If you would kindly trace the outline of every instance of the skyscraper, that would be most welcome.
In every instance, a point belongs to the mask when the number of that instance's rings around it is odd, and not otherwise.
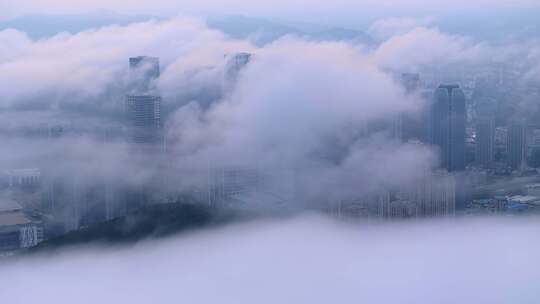
[[[426,117],[425,109],[422,109],[416,113],[402,113],[396,123],[399,124],[399,131],[400,138],[405,142],[412,139],[422,140],[425,141]],[[416,94],[421,95],[420,91],[421,87],[420,75],[416,73],[403,73],[401,76],[401,83],[407,95]]]
[[[128,95],[126,99],[126,113],[128,124],[128,133],[129,141],[133,143],[142,143],[153,144],[160,143],[161,139],[161,97],[152,95]]]
[[[159,76],[159,59],[152,57],[140,56],[129,59],[131,87],[131,92],[126,97],[125,107],[128,132],[128,140],[133,143],[146,144],[160,144],[162,141],[161,106],[161,98],[157,93],[154,82]]]
[[[430,143],[438,148],[440,157],[441,167],[446,169],[450,172],[465,170],[465,128],[466,120],[465,95],[458,85],[440,85],[436,91],[434,101],[431,109],[430,126]]]
[[[229,78],[235,78],[237,73],[245,66],[250,62],[252,55],[253,54],[247,53],[236,53],[228,58],[225,68],[226,77]]]
[[[456,208],[456,181],[454,176],[442,170],[431,172],[427,170],[424,170],[424,175],[416,182],[416,186],[410,197],[417,203],[417,210],[418,216],[425,217],[441,216],[454,215]]]
[[[136,94],[146,94],[155,90],[154,83],[160,76],[159,59],[155,57],[141,56],[129,58],[130,78],[130,83],[132,92]]]
[[[508,164],[513,170],[517,170],[521,169],[524,163],[525,155],[525,131],[526,129],[524,123],[516,121],[512,121],[508,127],[507,147],[508,155]]]
[[[401,76],[401,81],[407,93],[411,93],[419,89],[420,87],[420,75],[416,73],[403,73]]]
[[[476,150],[475,157],[476,163],[480,166],[485,168],[490,166],[492,164],[494,156],[495,127],[495,119],[489,116],[485,116],[477,118],[476,129]]]
[[[241,70],[250,62],[252,58],[252,54],[248,53],[237,53],[226,57],[227,61],[225,65],[224,72],[224,81],[223,88],[226,95],[232,92],[235,86],[238,79],[238,76]]]

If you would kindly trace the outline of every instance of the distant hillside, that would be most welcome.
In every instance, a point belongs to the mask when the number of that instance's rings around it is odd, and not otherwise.
[[[374,42],[368,35],[361,31],[336,27],[329,27],[313,24],[298,24],[283,22],[277,22],[260,18],[241,16],[229,16],[217,18],[210,18],[206,21],[209,27],[222,31],[231,37],[239,39],[250,39],[258,45],[264,45],[282,37],[286,35],[294,35],[313,40],[352,41],[365,44],[370,44]],[[75,33],[111,25],[126,25],[131,23],[147,21],[152,19],[161,20],[166,18],[147,15],[126,15],[104,10],[81,14],[49,15],[43,14],[25,15],[9,20],[0,20],[0,30],[11,28],[26,32],[31,38],[38,39],[52,36],[64,32]]]
[[[302,37],[309,40],[322,41],[346,41],[367,44],[373,44],[374,40],[368,35],[361,31],[350,29],[335,27],[327,27],[319,25],[314,25],[304,24],[297,26],[280,22],[271,21],[266,19],[242,16],[226,16],[228,17],[210,18],[206,21],[209,27],[222,31],[233,38],[242,39],[250,39],[258,45],[264,45],[272,42],[286,35],[293,35]]]
[[[145,207],[132,214],[102,223],[57,237],[52,238],[29,250],[30,253],[70,246],[92,243],[118,244],[135,242],[147,238],[158,238],[199,228],[216,226],[247,218],[247,214],[242,215],[231,210],[216,209],[205,205],[197,204],[173,203],[175,204],[158,204]]]
[[[112,25],[125,25],[136,22],[141,22],[153,19],[161,19],[156,17],[143,15],[125,15],[103,10],[83,14],[49,15],[39,14],[22,16],[8,20],[0,20],[0,30],[12,28],[25,32],[32,38],[37,39],[48,37],[64,32],[75,33],[91,29]]]

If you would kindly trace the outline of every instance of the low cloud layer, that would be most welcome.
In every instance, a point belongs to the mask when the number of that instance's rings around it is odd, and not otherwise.
[[[411,181],[424,168],[434,165],[437,160],[427,147],[401,144],[388,132],[403,114],[416,115],[425,105],[426,100],[415,94],[407,94],[396,76],[403,72],[436,72],[438,68],[457,68],[499,62],[516,65],[533,82],[537,76],[536,66],[530,64],[537,56],[537,43],[531,40],[525,47],[514,44],[496,46],[463,36],[451,35],[429,26],[431,20],[397,19],[379,21],[371,27],[385,38],[376,47],[344,42],[310,42],[294,36],[287,36],[263,47],[254,46],[248,41],[231,39],[219,31],[210,29],[200,20],[182,17],[162,21],[151,21],[123,26],[112,26],[71,34],[65,33],[41,40],[31,40],[25,33],[11,29],[0,31],[0,42],[11,47],[0,51],[0,83],[7,83],[0,105],[3,132],[13,144],[3,151],[0,164],[4,168],[26,165],[42,167],[53,159],[67,159],[75,172],[108,177],[128,169],[129,149],[123,142],[103,142],[85,135],[43,143],[35,140],[13,139],[13,134],[25,134],[32,130],[59,125],[75,134],[95,133],[96,129],[121,128],[124,111],[124,99],[127,91],[128,57],[142,54],[159,57],[162,70],[157,86],[163,98],[163,115],[171,168],[198,167],[248,166],[262,168],[284,168],[296,170],[305,186],[314,195],[339,185],[341,193],[365,193],[380,187],[398,187]],[[237,82],[231,89],[224,86],[226,59],[236,52],[253,53],[251,61],[238,75]],[[150,165],[148,174],[140,174],[150,178],[155,169]],[[373,132],[373,125],[386,126]]]
[[[308,216],[288,220],[260,222],[230,226],[219,230],[212,230],[159,241],[148,241],[126,249],[104,249],[99,247],[68,251],[56,256],[31,256],[0,264],[0,289],[3,301],[11,303],[137,303],[160,302],[219,303],[430,303],[471,303],[485,304],[512,303],[531,304],[540,302],[539,245],[533,241],[540,231],[537,219],[491,219],[408,224],[394,224],[387,226],[364,226],[348,225],[315,216]]]

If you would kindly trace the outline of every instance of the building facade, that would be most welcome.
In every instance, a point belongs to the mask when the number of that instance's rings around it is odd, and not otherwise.
[[[162,100],[156,90],[155,83],[160,74],[159,63],[159,59],[154,57],[142,56],[129,58],[130,76],[130,91],[125,100],[125,109],[127,125],[127,131],[128,141],[132,143],[143,144],[161,144],[163,140],[161,114],[161,104]]]
[[[436,91],[434,101],[431,108],[430,127],[430,138],[431,144],[437,147],[439,154],[441,167],[451,172],[458,171],[463,171],[465,168],[465,144],[466,120],[465,95],[458,85],[440,85]]]
[[[0,201],[0,252],[4,251],[13,251],[34,246],[38,244],[42,240],[43,234],[42,228],[35,223],[24,214],[21,206],[14,201],[2,198]]]
[[[495,119],[492,117],[482,117],[477,119],[476,127],[475,154],[475,160],[478,166],[486,168],[490,167],[493,163],[495,150]]]
[[[509,124],[508,129],[507,141],[508,161],[508,165],[514,170],[519,170],[523,167],[525,159],[526,136],[525,131],[526,129],[524,123],[515,121]]]

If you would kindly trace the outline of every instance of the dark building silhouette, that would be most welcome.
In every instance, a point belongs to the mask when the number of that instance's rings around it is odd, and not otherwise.
[[[159,59],[155,57],[141,56],[129,58],[130,78],[130,83],[132,87],[132,91],[137,94],[146,94],[150,91],[155,90],[154,85],[155,80],[159,78],[160,74]]]
[[[494,117],[484,116],[486,117],[478,117],[476,124],[476,137],[475,160],[478,165],[485,168],[490,167],[492,164],[494,159],[495,131],[495,121]]]
[[[465,130],[466,120],[465,95],[458,85],[440,85],[436,91],[434,101],[431,108],[430,123],[430,140],[431,144],[438,148],[439,152],[441,167],[446,169],[450,172],[461,171],[465,170]]]
[[[515,121],[511,121],[508,127],[507,147],[508,153],[508,165],[514,170],[518,170],[522,169],[524,163],[525,157],[525,147],[526,129],[524,123]]]
[[[420,75],[416,73],[403,73],[401,77],[401,80],[404,87],[407,93],[411,93],[419,89],[420,87]]]
[[[252,54],[248,53],[235,53],[237,54],[230,55],[225,57],[227,61],[226,61],[224,69],[224,80],[223,87],[225,94],[229,94],[233,91],[237,81],[238,81],[238,77],[242,69],[247,66],[252,59]]]
[[[252,55],[253,54],[247,53],[237,53],[227,58],[228,59],[225,68],[226,77],[229,78],[236,78],[239,71],[249,63],[251,59]]]
[[[128,134],[130,142],[137,143],[141,143],[156,144],[161,142],[161,96],[145,95],[128,95],[126,99],[126,112],[128,124]]]
[[[126,97],[125,107],[126,113],[128,142],[142,144],[161,144],[162,140],[161,103],[161,98],[157,92],[154,83],[160,75],[159,64],[158,58],[152,57],[141,56],[129,58],[131,92]]]
[[[407,113],[401,114],[397,122],[399,125],[399,133],[400,137],[403,141],[414,140],[421,140],[422,142],[426,142],[426,133],[425,135],[427,117],[426,113],[426,109],[422,108],[418,113]],[[401,76],[401,82],[406,94],[417,94],[423,97],[424,93],[421,90],[421,84],[420,75],[416,73],[403,73]]]

